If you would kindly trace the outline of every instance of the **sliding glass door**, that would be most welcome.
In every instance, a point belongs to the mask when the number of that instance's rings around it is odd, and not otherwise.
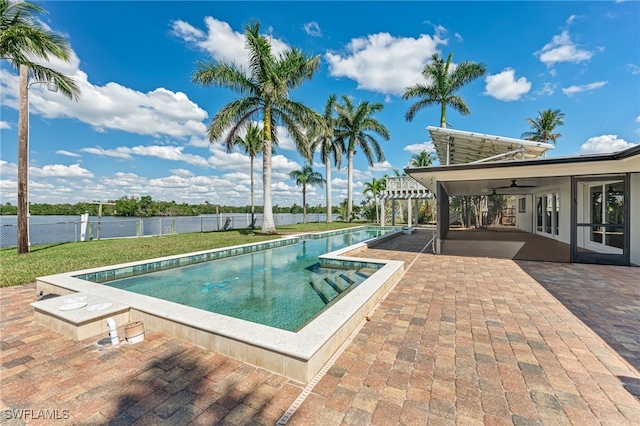
[[[576,262],[618,264],[628,264],[629,259],[629,209],[628,178],[623,176],[618,178],[602,178],[598,180],[576,179],[574,186],[576,196],[575,211],[572,216],[575,217],[575,238],[572,238],[572,253]]]

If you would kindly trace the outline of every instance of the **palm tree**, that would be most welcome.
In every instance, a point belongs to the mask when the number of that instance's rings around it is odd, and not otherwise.
[[[539,117],[535,119],[527,118],[526,120],[531,126],[532,130],[528,132],[524,132],[521,137],[527,140],[536,141],[546,143],[551,141],[555,144],[557,139],[562,135],[559,133],[553,133],[556,127],[564,124],[563,119],[565,115],[558,109],[547,109],[543,111],[539,111]]]
[[[369,182],[365,182],[364,185],[363,194],[366,195],[370,194],[374,201],[376,210],[376,222],[380,223],[379,217],[379,213],[378,194],[382,191],[386,189],[386,178],[385,177],[378,179],[374,178]]]
[[[71,99],[77,99],[80,93],[80,89],[73,78],[35,62],[34,59],[48,60],[51,56],[67,62],[70,60],[71,50],[67,41],[61,36],[47,29],[37,21],[36,15],[46,12],[42,7],[26,2],[11,2],[7,0],[0,0],[0,58],[19,71],[19,108],[18,131],[18,179],[17,202],[17,248],[19,255],[29,251],[27,215],[28,211],[28,154],[29,150],[28,123],[28,90],[30,77],[39,82],[45,82],[55,85],[60,92]]]
[[[293,171],[289,173],[291,179],[295,180],[296,184],[297,185],[302,187],[302,194],[303,198],[302,202],[303,210],[303,223],[306,223],[306,190],[308,185],[316,186],[320,186],[321,188],[325,181],[325,180],[319,172],[315,172],[310,165],[305,165],[302,169]]]
[[[385,160],[384,154],[377,140],[367,132],[375,132],[387,141],[391,137],[388,129],[372,116],[383,109],[383,103],[359,102],[356,107],[348,96],[342,95],[342,104],[336,105],[336,109],[338,116],[336,120],[336,137],[343,145],[348,156],[348,208],[347,221],[351,221],[353,217],[353,163],[357,146],[362,150],[371,166],[374,162],[374,153],[377,163]]]
[[[259,34],[260,22],[253,22],[245,26],[246,45],[249,52],[248,74],[242,67],[220,61],[199,61],[191,81],[206,87],[214,86],[227,87],[239,93],[241,97],[225,105],[214,117],[208,128],[208,134],[210,142],[217,140],[227,131],[227,144],[235,139],[240,129],[246,126],[246,123],[257,118],[262,119],[264,132],[263,155],[263,205],[264,211],[262,233],[272,233],[276,230],[273,215],[271,180],[271,163],[273,142],[277,142],[276,127],[278,121],[286,127],[302,155],[308,160],[312,157],[302,126],[315,122],[316,112],[290,97],[288,92],[298,87],[306,80],[310,79],[319,67],[320,56],[311,57],[304,55],[299,49],[289,49],[276,55],[272,51],[269,39]]]
[[[332,220],[331,176],[331,157],[333,156],[335,166],[340,169],[344,147],[341,141],[335,138],[335,119],[334,115],[336,100],[336,95],[332,94],[328,99],[323,113],[315,127],[310,130],[311,150],[314,153],[318,146],[320,147],[321,162],[326,166],[326,195],[327,217],[326,222],[331,224]]]
[[[409,162],[409,166],[414,167],[427,167],[432,165],[434,159],[432,152],[427,152],[424,150],[419,154],[413,154]]]
[[[446,62],[437,54],[433,54],[431,62],[425,65],[422,74],[427,84],[418,84],[406,88],[402,98],[406,100],[418,98],[417,102],[410,107],[405,116],[407,121],[412,121],[417,111],[425,107],[440,104],[441,112],[440,127],[446,128],[446,107],[449,106],[461,114],[466,116],[471,112],[463,98],[455,94],[461,88],[472,81],[485,75],[487,67],[483,64],[470,61],[465,61],[452,67],[451,64],[453,53],[450,53]]]
[[[258,155],[262,153],[263,149],[264,134],[261,128],[254,122],[250,122],[247,128],[246,134],[244,138],[239,135],[236,136],[231,145],[227,144],[226,147],[227,152],[232,152],[234,146],[242,148],[245,153],[249,155],[250,159],[250,170],[251,192],[251,228],[254,228],[255,222],[254,182],[254,158]],[[272,147],[272,152],[275,151],[275,147]]]

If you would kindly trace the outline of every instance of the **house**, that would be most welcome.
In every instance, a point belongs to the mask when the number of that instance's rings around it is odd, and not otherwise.
[[[436,253],[442,253],[449,236],[449,203],[452,196],[503,194],[516,196],[517,200],[516,227],[520,230],[566,245],[568,262],[626,265],[640,265],[640,145],[614,153],[553,157],[544,156],[554,145],[503,137],[434,127],[428,127],[441,164],[437,166],[404,169],[406,173],[435,194],[437,199],[437,228],[435,242]]]

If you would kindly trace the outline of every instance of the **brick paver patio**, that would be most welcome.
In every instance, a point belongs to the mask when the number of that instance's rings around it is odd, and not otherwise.
[[[472,424],[538,425],[640,424],[640,289],[637,268],[519,261],[419,254],[431,231],[421,231],[412,235],[403,235],[364,252],[365,256],[405,260],[409,270],[289,419],[290,425],[379,425]],[[36,424],[53,424],[42,416],[57,416],[56,424],[171,424],[275,425],[303,391],[304,386],[258,368],[154,332],[147,332],[145,341],[132,345],[106,346],[96,338],[76,343],[36,323],[29,303],[35,300],[35,285],[0,289],[1,326],[0,413],[2,424]]]

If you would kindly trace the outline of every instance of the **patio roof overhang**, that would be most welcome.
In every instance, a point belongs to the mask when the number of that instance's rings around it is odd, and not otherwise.
[[[640,145],[614,153],[530,159],[518,161],[501,161],[416,168],[406,168],[405,172],[435,194],[437,190],[437,183],[440,182],[449,195],[490,195],[494,188],[508,187],[515,178],[519,186],[533,186],[528,188],[502,188],[497,190],[497,194],[518,195],[536,192],[538,188],[558,184],[573,176],[589,176],[640,172]]]
[[[542,156],[549,150],[555,147],[551,144],[505,137],[438,127],[428,126],[427,129],[430,133],[438,157],[441,164],[463,164],[510,159],[530,159]]]

